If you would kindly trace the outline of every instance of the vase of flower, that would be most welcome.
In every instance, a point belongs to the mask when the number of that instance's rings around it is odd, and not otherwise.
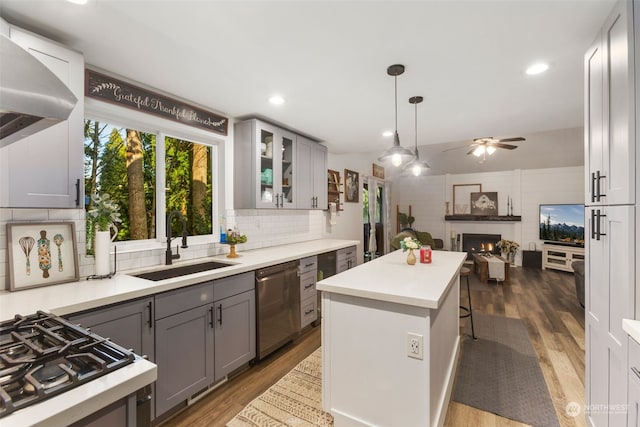
[[[413,237],[405,237],[400,243],[401,249],[402,247],[403,252],[409,251],[409,253],[406,260],[407,264],[411,265],[415,265],[416,261],[416,257],[413,251],[415,249],[419,249],[421,246],[421,242]]]
[[[93,246],[95,261],[95,267],[94,274],[97,276],[107,276],[111,274],[110,267],[110,243],[117,238],[118,229],[114,224],[122,221],[119,212],[119,206],[115,201],[111,200],[109,194],[106,193],[102,195],[94,194],[92,197],[93,207],[87,213],[92,223],[94,232],[93,241]]]
[[[230,244],[229,247],[230,247],[230,251],[228,255],[227,254],[227,258],[237,258],[238,256],[238,254],[236,252],[236,245],[234,244]]]
[[[406,260],[407,264],[411,265],[415,265],[416,263],[416,257],[413,251],[413,249],[409,249],[409,253]]]
[[[230,258],[236,258],[240,256],[236,252],[236,247],[235,249],[236,244],[245,243],[247,240],[247,236],[241,233],[236,229],[232,230],[230,228],[227,232],[226,242],[230,247],[230,251],[227,257]]]

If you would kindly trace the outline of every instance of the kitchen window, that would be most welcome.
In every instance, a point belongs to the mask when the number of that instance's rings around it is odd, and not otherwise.
[[[189,136],[171,135],[165,131],[148,131],[139,126],[117,124],[112,120],[101,120],[85,119],[85,207],[87,211],[93,208],[92,194],[107,195],[118,205],[122,222],[118,223],[116,241],[126,242],[164,240],[166,213],[177,210],[185,216],[189,236],[211,236],[217,209],[214,196],[217,191],[217,175],[215,165],[216,145],[200,142]],[[87,253],[91,252],[92,245],[90,241],[94,226],[91,217],[87,215]],[[182,221],[173,221],[172,225],[172,236],[181,235]]]

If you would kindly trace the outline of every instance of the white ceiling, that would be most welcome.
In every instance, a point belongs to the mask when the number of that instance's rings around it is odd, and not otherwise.
[[[8,22],[49,37],[84,53],[86,63],[234,117],[261,116],[325,142],[332,154],[382,151],[393,142],[381,133],[394,128],[394,81],[385,71],[390,64],[404,63],[407,71],[398,78],[398,128],[402,144],[410,147],[414,142],[414,108],[407,99],[418,94],[426,99],[418,108],[419,146],[452,142],[458,145],[480,136],[508,137],[583,126],[583,55],[616,0],[384,1],[187,1],[91,0],[83,7],[65,1],[1,0],[0,15]],[[526,67],[537,60],[550,63],[549,72],[538,76],[525,76]],[[278,108],[269,104],[267,99],[277,92],[288,101]],[[463,149],[453,153],[461,157],[467,152]]]

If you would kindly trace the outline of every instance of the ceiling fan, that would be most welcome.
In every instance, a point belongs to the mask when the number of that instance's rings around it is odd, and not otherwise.
[[[477,157],[481,157],[486,158],[486,154],[491,155],[499,148],[511,150],[516,149],[517,145],[505,144],[505,142],[510,142],[525,141],[525,137],[501,138],[503,139],[489,137],[474,138],[471,144],[463,147],[456,147],[443,151],[449,151],[461,148],[471,148],[467,153],[467,155],[472,154]]]
[[[505,144],[505,142],[525,141],[525,138],[521,137],[505,138],[501,139],[490,137],[484,137],[480,138],[475,138],[470,146],[471,150],[467,152],[467,155],[472,154],[478,157],[488,154],[490,155],[494,153],[498,147],[500,148],[512,150],[517,148],[517,145]]]

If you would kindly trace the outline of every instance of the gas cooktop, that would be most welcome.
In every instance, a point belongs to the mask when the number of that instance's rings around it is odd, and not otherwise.
[[[27,316],[16,315],[13,320],[0,322],[0,418],[26,406],[36,403],[106,374],[114,370],[133,362],[136,356],[131,352],[60,317],[39,311],[35,314]]]

